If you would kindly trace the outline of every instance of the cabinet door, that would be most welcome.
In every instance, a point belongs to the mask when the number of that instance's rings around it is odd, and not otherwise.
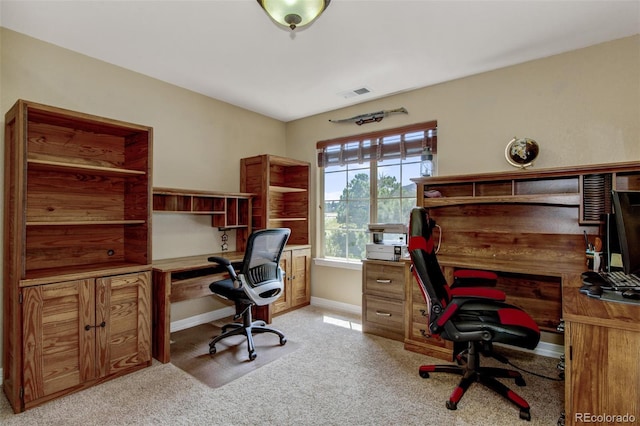
[[[284,250],[280,260],[280,266],[285,274],[284,279],[284,292],[281,297],[276,300],[272,305],[273,314],[278,313],[286,310],[292,306],[291,300],[292,296],[291,292],[292,274],[292,252],[289,250]]]
[[[298,306],[305,305],[310,303],[310,270],[311,256],[310,249],[300,249],[298,250],[292,250],[291,265],[291,302],[292,306]]]
[[[96,304],[97,342],[98,366],[100,377],[110,375],[151,360],[151,312],[150,271],[96,279]]]
[[[23,293],[23,335],[24,371],[23,381],[24,385],[24,400],[25,404],[42,397],[76,386],[96,377],[95,364],[95,334],[92,327],[95,323],[94,318],[94,280],[88,279],[24,288]],[[89,326],[89,330],[84,329]]]
[[[565,374],[566,380],[566,413],[571,425],[588,414],[632,415],[637,419],[640,415],[640,365],[637,361],[632,361],[640,351],[640,332],[568,321],[565,326],[565,352],[567,359]]]

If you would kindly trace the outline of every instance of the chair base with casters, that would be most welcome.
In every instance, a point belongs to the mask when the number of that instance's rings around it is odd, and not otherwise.
[[[241,313],[235,315],[233,320],[243,319],[242,323],[236,322],[227,324],[222,327],[222,333],[218,336],[214,337],[209,344],[209,353],[212,355],[217,352],[215,345],[220,341],[228,337],[236,335],[245,335],[247,342],[247,348],[250,362],[255,360],[257,356],[253,339],[253,334],[272,333],[279,336],[279,342],[281,346],[285,345],[287,340],[284,334],[279,330],[267,326],[265,321],[259,320],[254,321],[252,317],[252,304],[246,304]]]
[[[502,362],[507,362],[504,358],[492,353],[489,344],[489,349],[481,342],[469,342],[466,355],[460,354],[455,358],[459,365],[424,365],[419,367],[419,375],[423,378],[428,378],[431,373],[449,373],[462,376],[461,380],[446,403],[446,407],[450,410],[456,410],[459,402],[473,382],[478,382],[509,400],[520,409],[520,419],[531,421],[530,406],[524,399],[495,378],[505,378],[514,379],[517,386],[525,386],[526,382],[518,371],[494,367],[480,367],[480,354],[493,357]]]

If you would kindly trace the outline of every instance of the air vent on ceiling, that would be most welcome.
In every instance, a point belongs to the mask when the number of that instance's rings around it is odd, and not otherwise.
[[[345,91],[338,94],[340,96],[346,99],[351,98],[357,96],[364,95],[371,92],[372,91],[370,88],[366,87],[362,87],[356,89]]]

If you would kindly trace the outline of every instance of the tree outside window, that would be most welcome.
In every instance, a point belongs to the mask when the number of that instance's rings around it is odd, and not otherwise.
[[[419,157],[413,157],[405,160],[394,160],[372,165],[355,165],[333,166],[325,168],[324,219],[325,257],[359,260],[366,258],[366,244],[372,240],[367,227],[369,223],[407,223],[411,208],[416,204],[416,186],[409,178],[419,177]],[[372,175],[377,176],[376,182],[372,182]],[[371,170],[377,170],[374,175]]]

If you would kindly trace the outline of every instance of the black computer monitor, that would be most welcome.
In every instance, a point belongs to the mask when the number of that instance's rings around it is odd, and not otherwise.
[[[636,274],[640,273],[640,191],[619,191],[612,191],[618,237],[622,259],[623,269],[626,275],[633,273]]]
[[[604,225],[603,234],[603,240],[604,244],[603,249],[603,262],[602,267],[605,272],[622,271],[622,259],[616,224],[615,214],[611,213],[602,215],[602,220]]]

